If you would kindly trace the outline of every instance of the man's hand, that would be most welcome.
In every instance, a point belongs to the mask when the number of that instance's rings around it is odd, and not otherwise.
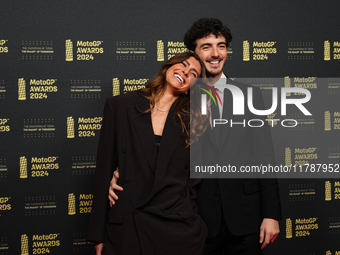
[[[116,200],[118,200],[118,196],[116,195],[115,190],[123,191],[123,188],[117,184],[119,177],[119,171],[115,170],[112,179],[110,183],[109,189],[109,193],[108,197],[110,201],[110,207],[112,207],[115,203]]]
[[[101,241],[97,241],[95,245],[96,255],[101,255],[103,251],[103,248],[105,243]]]
[[[263,219],[260,229],[260,243],[262,243],[261,249],[264,249],[270,242],[273,243],[277,237],[280,231],[279,226],[278,220],[270,218],[267,218]]]

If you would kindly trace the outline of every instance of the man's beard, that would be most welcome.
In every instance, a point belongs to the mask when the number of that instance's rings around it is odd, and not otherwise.
[[[213,69],[210,71],[206,70],[207,76],[208,77],[215,77],[222,73],[222,68],[221,70],[219,69]]]

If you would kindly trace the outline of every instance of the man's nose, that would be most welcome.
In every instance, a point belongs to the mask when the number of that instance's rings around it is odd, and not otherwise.
[[[212,57],[218,57],[219,56],[218,49],[216,47],[212,47],[211,54]]]

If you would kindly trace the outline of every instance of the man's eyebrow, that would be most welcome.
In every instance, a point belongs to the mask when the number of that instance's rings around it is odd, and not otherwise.
[[[205,46],[209,46],[213,44],[209,43],[202,43],[204,44],[200,45],[200,48]]]
[[[210,46],[213,44],[211,43],[205,43],[201,45],[200,44],[200,48],[204,47],[205,46]],[[218,42],[217,45],[222,45],[220,44],[226,45],[226,42]]]

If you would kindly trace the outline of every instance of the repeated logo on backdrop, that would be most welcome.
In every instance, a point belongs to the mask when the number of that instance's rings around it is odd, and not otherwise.
[[[21,51],[22,55],[22,60],[41,60],[48,61],[53,60],[54,55],[55,53],[53,43],[53,41],[43,41],[25,40],[21,42],[22,47]]]
[[[102,88],[101,81],[102,80],[96,80],[90,79],[92,80],[71,80],[70,83],[70,95],[71,99],[91,99],[95,98],[96,99],[101,97]]]
[[[164,61],[168,60],[175,55],[180,53],[188,51],[188,50],[184,44],[183,42],[177,41],[171,41],[163,42],[162,40],[158,40],[157,43],[157,61]]]
[[[116,42],[116,60],[121,61],[142,61],[146,60],[146,54],[147,52],[145,42],[139,41],[118,41],[120,42]]]
[[[75,60],[80,61],[92,61],[98,58],[98,56],[104,53],[103,42],[104,41],[88,41],[78,40],[73,43],[73,40],[69,39],[68,38],[65,42],[65,60],[69,62],[71,62]]]
[[[307,237],[313,235],[315,235],[319,228],[319,221],[318,217],[311,217],[309,218],[299,218],[295,219],[289,218],[286,219],[286,238],[292,238]]]
[[[22,38],[16,41],[6,35],[0,39],[0,58],[11,59],[12,69],[0,79],[0,139],[4,145],[0,159],[0,179],[7,185],[15,180],[13,187],[0,194],[0,218],[8,222],[23,221],[23,226],[16,234],[8,233],[0,234],[0,254],[10,255],[14,247],[20,249],[21,255],[38,254],[68,254],[64,240],[68,240],[73,253],[89,254],[95,249],[86,239],[86,230],[92,207],[93,191],[90,187],[96,170],[96,159],[95,152],[102,123],[102,107],[106,97],[119,95],[145,87],[152,77],[142,73],[134,73],[133,69],[121,73],[126,64],[136,68],[160,65],[175,55],[187,51],[185,44],[174,37],[156,36],[149,41],[142,37],[124,39],[115,34],[111,39],[78,35],[74,37],[66,35],[59,40],[54,38]],[[340,151],[337,138],[340,127],[340,109],[335,103],[340,93],[340,79],[335,77],[322,79],[307,71],[300,75],[284,70],[280,86],[275,85],[274,78],[248,78],[247,83],[261,89],[265,103],[272,103],[273,88],[302,88],[312,92],[309,108],[313,115],[307,116],[296,109],[282,117],[279,108],[265,116],[273,134],[278,134],[278,160],[285,166],[302,166],[310,164],[340,165]],[[331,238],[340,234],[340,218],[332,208],[338,206],[340,199],[340,184],[338,179],[329,178],[320,180],[296,181],[279,180],[283,185],[283,203],[286,207],[283,221],[282,238],[286,240],[311,240],[327,232]],[[273,64],[286,61],[300,69],[300,63],[337,64],[340,57],[340,41],[324,38],[317,41],[297,39],[282,42],[271,35],[267,38],[237,38],[228,48],[227,60],[240,63],[238,67],[246,76],[252,66],[260,64],[268,68]],[[297,207],[315,207],[322,203],[332,209],[326,216],[310,211],[307,215],[293,211]],[[60,222],[72,222],[74,229],[65,234],[56,228]],[[333,246],[323,250],[326,255],[340,255],[340,250]],[[300,93],[285,93],[288,100],[305,97]],[[110,69],[107,75],[102,67],[106,62]],[[71,189],[62,189],[67,181],[71,183]],[[294,126],[289,121],[281,122],[287,119],[295,120],[298,125]],[[320,136],[321,143],[313,141],[314,136]],[[43,185],[52,189],[41,192]],[[283,126],[291,126],[282,133]],[[308,136],[310,140],[300,139]],[[45,224],[51,217],[50,224]]]
[[[60,233],[51,233],[47,234],[34,234],[31,236],[26,235],[28,234],[22,234],[21,237],[21,255],[38,254],[45,254],[56,253],[58,252],[58,248],[61,244],[60,237]]]
[[[329,40],[325,40],[327,41],[324,41],[324,59],[325,61],[336,60],[340,60],[340,42],[338,41],[330,42]]]
[[[91,194],[80,194],[76,196],[74,193],[69,193],[68,196],[68,215],[85,214],[91,214],[93,195]]]
[[[271,59],[277,52],[277,50],[276,41],[272,41],[262,42],[258,41],[250,42],[248,40],[244,40],[246,41],[243,41],[243,61],[248,61],[252,60],[257,61],[263,61]]]
[[[54,138],[56,129],[54,122],[54,118],[50,118],[48,119],[24,119],[23,122],[23,137],[26,138]]]
[[[50,196],[46,195],[47,196],[29,196],[24,198],[24,215],[25,217],[32,216],[43,216],[54,215],[56,214],[57,204],[56,198],[54,195]]]
[[[75,118],[71,116],[70,116],[68,117],[67,118],[67,138],[73,138],[77,137],[80,138],[84,138],[95,137],[101,129],[102,117],[81,117]]]
[[[35,100],[41,100],[48,99],[48,98],[52,93],[56,93],[58,92],[57,79],[30,79],[26,82],[27,81],[23,78],[19,78],[18,81],[18,100],[28,100],[26,99]],[[26,89],[29,92],[27,97]]]
[[[0,42],[0,54],[2,53],[6,53],[4,54],[8,53],[9,50],[7,45],[8,41],[8,40],[1,39]]]
[[[21,156],[20,159],[20,177],[21,179],[25,179],[29,177],[31,178],[38,177],[49,177],[52,173],[52,177],[59,168],[59,156],[38,157],[34,156],[29,158],[29,160],[28,161],[26,156]]]

